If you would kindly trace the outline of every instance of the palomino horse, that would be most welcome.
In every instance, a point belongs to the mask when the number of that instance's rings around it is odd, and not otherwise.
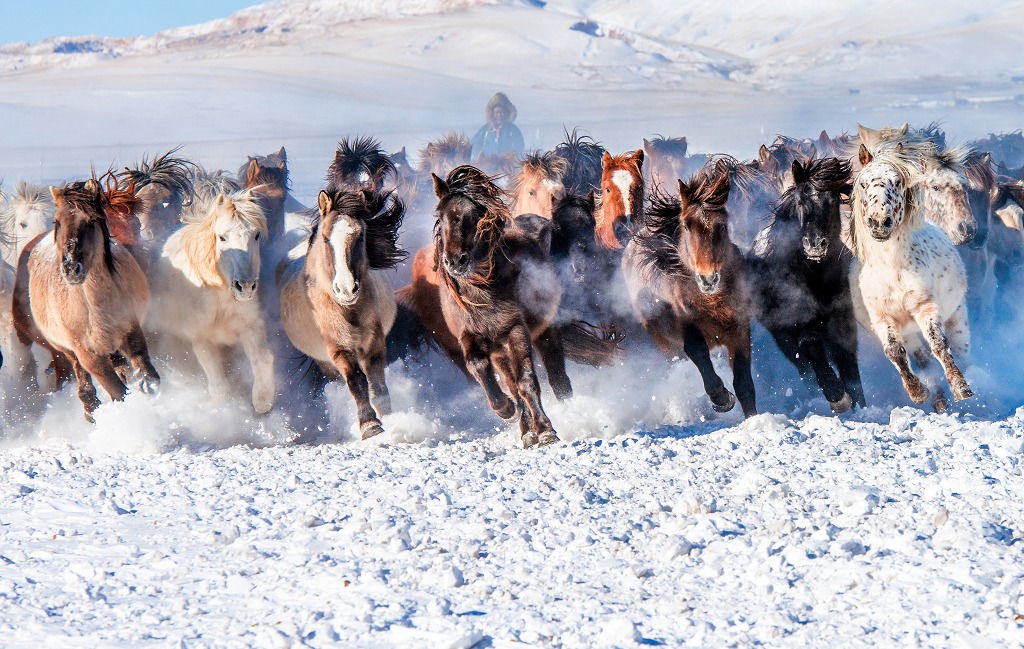
[[[973,394],[954,358],[965,360],[969,350],[970,336],[965,299],[967,287],[964,266],[951,241],[939,228],[925,221],[921,195],[924,176],[918,164],[927,147],[903,142],[880,144],[873,153],[861,143],[859,157],[862,168],[856,177],[851,199],[853,211],[849,242],[856,258],[850,270],[852,292],[857,319],[876,336],[883,346],[886,355],[899,372],[908,395],[916,403],[925,403],[929,391],[911,369],[907,353],[908,346],[920,369],[925,370],[929,364],[928,349],[939,360],[956,400],[969,399]],[[932,403],[937,412],[944,410],[948,404],[942,390],[935,385]]]
[[[814,379],[835,412],[844,412],[854,404],[865,407],[857,357],[857,325],[854,317],[849,282],[850,257],[841,237],[840,194],[850,182],[850,164],[837,158],[824,158],[803,164],[797,159],[790,164],[793,184],[778,201],[771,224],[759,235],[751,262],[750,278],[757,319],[769,330],[782,352],[797,369],[805,383]],[[839,378],[829,365],[835,363]]]
[[[254,380],[250,397],[256,413],[267,413],[275,401],[274,358],[268,344],[265,325],[256,296],[260,271],[259,239],[267,233],[266,221],[255,196],[248,189],[226,194],[213,187],[197,186],[197,195],[184,215],[184,225],[169,237],[153,269],[154,308],[147,323],[149,327],[191,343],[197,359],[207,377],[209,392],[214,399],[224,398],[230,392],[230,383],[223,366],[222,347],[241,343],[250,363]]]
[[[750,317],[747,311],[748,297],[742,255],[729,238],[726,206],[730,188],[729,168],[725,162],[719,162],[685,182],[678,181],[679,201],[660,195],[653,197],[641,228],[626,247],[622,262],[634,312],[661,351],[670,359],[684,354],[696,364],[715,410],[728,413],[739,399],[745,418],[756,414],[755,391],[751,373]],[[726,346],[733,371],[735,396],[725,387],[713,366],[709,351],[719,346]]]
[[[97,181],[90,180],[51,190],[56,208],[54,238],[46,237],[32,249],[28,263],[31,316],[41,336],[70,361],[79,384],[78,393],[88,420],[100,404],[92,379],[94,375],[112,399],[122,400],[128,390],[122,378],[128,372],[126,357],[142,377],[141,390],[152,393],[158,386],[160,379],[150,360],[144,335],[140,323],[145,317],[150,295],[145,275],[132,254],[111,239],[105,212],[107,197]]]
[[[468,371],[484,389],[489,404],[498,416],[508,420],[519,410],[522,446],[546,445],[559,440],[542,406],[539,385],[532,356],[535,341],[557,399],[570,398],[573,388],[566,372],[560,332],[552,324],[558,309],[560,291],[550,259],[550,222],[535,216],[524,216],[514,222],[502,199],[503,191],[475,167],[461,166],[452,171],[445,180],[434,175],[438,219],[435,234],[435,265],[441,278],[440,303],[446,329],[460,354]],[[496,371],[502,377],[507,395],[496,378]]]
[[[140,207],[135,211],[140,223],[140,236],[143,246],[152,253],[158,254],[166,238],[179,223],[183,207],[192,198],[195,165],[189,161],[176,156],[176,148],[152,159],[145,158],[133,168],[125,168],[119,176],[122,184],[133,184]]]
[[[549,220],[552,218],[555,201],[564,193],[563,177],[567,169],[567,164],[564,159],[551,152],[542,153],[534,152],[525,155],[520,164],[520,170],[513,179],[511,191],[512,197],[511,213],[514,217],[524,214],[535,214]]]
[[[356,403],[362,439],[366,439],[383,432],[380,417],[390,413],[391,403],[385,380],[386,355],[385,338],[394,323],[396,312],[395,298],[382,269],[394,268],[407,254],[397,246],[398,232],[404,213],[402,204],[387,195],[361,190],[333,196],[322,190],[318,196],[319,218],[314,222],[305,255],[285,261],[279,272],[281,319],[289,338],[298,350],[313,359],[326,375],[345,380]]]
[[[248,156],[247,162],[238,169],[237,179],[243,189],[249,189],[258,202],[267,222],[267,236],[261,247],[262,251],[266,253],[283,241],[285,232],[285,204],[288,192],[288,171],[286,149],[282,146],[278,152],[263,156]]]

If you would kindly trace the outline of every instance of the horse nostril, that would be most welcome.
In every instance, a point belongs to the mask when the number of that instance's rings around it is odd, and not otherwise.
[[[884,221],[882,225],[886,228],[891,228],[893,225],[893,220],[891,217],[887,217]]]
[[[235,290],[240,293],[244,292],[243,286],[241,282],[239,280],[235,280],[233,284]]]
[[[354,294],[358,293],[358,292],[360,288],[360,282],[354,280],[353,284],[352,293]]]
[[[462,252],[457,259],[457,266],[461,268],[468,266],[469,261],[468,254]]]
[[[73,270],[75,276],[82,276],[84,273],[84,266],[80,263],[76,263]]]
[[[810,237],[805,236],[802,238],[802,242],[804,246],[810,248],[811,246],[811,242],[809,238]]]

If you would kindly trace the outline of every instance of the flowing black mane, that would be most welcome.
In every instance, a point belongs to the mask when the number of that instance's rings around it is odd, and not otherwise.
[[[197,172],[195,163],[175,155],[181,149],[180,145],[152,159],[145,157],[133,168],[125,168],[120,175],[123,180],[134,183],[136,191],[150,184],[157,184],[173,192],[178,198],[186,200],[192,196],[193,190],[193,178]]]
[[[367,190],[349,191],[343,190],[331,194],[333,211],[350,216],[363,222],[365,226],[365,239],[367,258],[371,269],[387,269],[394,268],[408,257],[408,252],[399,245],[399,231],[404,220],[405,210],[403,203],[391,192],[376,193]],[[309,245],[313,243],[319,228],[321,216],[318,210],[312,209],[311,214]]]
[[[327,171],[326,178],[328,193],[334,194],[344,190],[358,189],[360,184],[352,179],[363,170],[378,186],[389,174],[394,175],[396,171],[394,163],[381,146],[380,141],[371,136],[360,136],[353,140],[346,138],[339,143],[335,156]]]
[[[564,141],[556,146],[551,152],[565,160],[568,166],[563,177],[563,184],[568,194],[584,194],[600,186],[602,174],[602,159],[605,149],[588,135],[580,135],[575,127],[570,134],[566,129]]]

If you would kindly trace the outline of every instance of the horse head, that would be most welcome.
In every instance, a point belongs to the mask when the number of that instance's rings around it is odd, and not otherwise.
[[[803,163],[797,159],[792,162],[791,169],[794,184],[782,195],[777,204],[771,229],[771,239],[774,245],[782,241],[800,245],[804,257],[813,262],[821,262],[831,250],[837,250],[841,244],[840,193],[849,181],[850,164],[836,158],[826,158]]]
[[[486,282],[490,275],[493,256],[510,215],[502,200],[502,190],[495,185],[492,179],[474,167],[466,165],[455,168],[444,181],[436,175],[432,175],[435,193],[438,199],[437,212],[437,223],[435,227],[436,263],[444,269],[445,274],[451,277]]]
[[[55,206],[51,195],[44,186],[33,185],[21,180],[16,186],[13,194],[9,196],[3,219],[3,225],[6,236],[20,253],[22,247],[38,235],[53,228]]]
[[[920,187],[923,177],[914,160],[904,154],[904,144],[900,143],[872,154],[862,142],[859,148],[859,160],[862,166],[854,184],[851,200],[853,212],[853,223],[851,231],[857,256],[863,258],[862,237],[857,233],[865,227],[873,240],[880,242],[889,240],[896,229],[904,224],[909,229],[916,229],[921,223]]]
[[[515,177],[512,190],[513,196],[512,215],[535,214],[547,219],[552,219],[555,203],[565,192],[563,181],[568,165],[564,159],[551,152],[543,153],[535,152],[526,155],[522,161],[519,173]]]
[[[193,186],[192,178],[196,168],[195,164],[174,155],[179,149],[175,148],[151,160],[146,157],[133,168],[126,168],[120,175],[120,181],[134,184],[135,196],[139,203],[135,215],[139,222],[139,237],[143,245],[148,248],[165,240],[175,226],[179,223],[182,212],[188,201],[192,200]]]
[[[222,285],[227,285],[235,301],[250,301],[256,294],[260,270],[260,239],[267,234],[267,222],[257,200],[248,189],[229,194],[219,193],[212,202],[205,222],[206,238],[212,245],[212,255]]]
[[[355,191],[366,189],[375,192],[382,192],[388,177],[396,173],[395,165],[390,156],[383,150],[379,141],[375,137],[363,136],[354,139],[346,138],[339,142],[334,158],[327,171],[327,191],[332,195],[344,191]]]
[[[733,249],[728,232],[728,217],[726,209],[730,188],[730,174],[726,164],[718,164],[713,168],[699,174],[687,181],[678,180],[680,203],[677,249],[680,261],[692,271],[698,288],[703,294],[714,295],[722,289],[723,271],[731,261]]]
[[[651,140],[643,139],[647,163],[647,182],[653,192],[662,187],[669,188],[680,178],[685,177],[687,145],[686,137],[670,138],[665,138],[658,136]]]
[[[605,151],[602,160],[601,195],[600,204],[595,213],[596,227],[595,234],[599,243],[608,249],[621,249],[624,245],[620,242],[627,237],[632,220],[643,213],[644,185],[643,169],[644,153],[642,149],[615,157]]]
[[[50,187],[55,207],[54,224],[55,245],[59,259],[61,275],[69,285],[80,285],[85,281],[89,272],[102,259],[107,265],[109,271],[113,272],[113,261],[110,238],[105,219],[103,189],[94,178],[84,182],[76,182],[63,188]]]
[[[596,223],[594,218],[595,200],[594,192],[592,189],[586,196],[575,194],[567,194],[557,200],[553,212],[551,254],[552,259],[561,264],[567,264],[573,281],[580,284],[587,280],[589,267],[595,263],[599,263],[600,252],[594,237]]]
[[[958,150],[947,150],[936,154],[923,156],[922,167],[924,172],[922,197],[926,215],[930,221],[939,226],[956,245],[969,243],[974,239],[978,229],[978,222],[968,200],[967,191],[968,182],[963,172],[963,163],[966,158],[966,153]]]

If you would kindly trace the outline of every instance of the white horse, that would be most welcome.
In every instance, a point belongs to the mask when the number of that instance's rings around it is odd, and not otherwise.
[[[974,396],[953,356],[965,360],[969,350],[970,338],[966,306],[966,278],[963,264],[951,241],[940,229],[924,220],[921,192],[924,175],[918,164],[921,152],[912,144],[887,145],[883,143],[872,153],[861,144],[858,157],[862,167],[855,180],[851,200],[853,213],[850,231],[850,245],[856,258],[850,269],[851,286],[857,320],[879,339],[887,356],[899,372],[908,395],[916,403],[925,403],[929,391],[909,367],[908,348],[922,372],[929,364],[928,349],[939,360],[956,401]],[[941,388],[935,385],[932,403],[938,412],[948,405]]]
[[[12,317],[12,302],[16,268],[23,249],[32,239],[53,229],[55,209],[53,198],[48,187],[19,181],[12,194],[6,197],[0,217],[0,251],[2,255],[0,262],[0,341],[7,356],[6,361],[19,375],[25,385],[33,391],[37,389],[38,382],[36,376],[37,366],[32,356],[31,345],[24,344],[14,333]]]
[[[266,220],[250,189],[225,193],[217,186],[198,187],[198,193],[184,216],[184,225],[169,237],[151,271],[154,301],[147,323],[150,329],[167,333],[191,343],[197,359],[207,377],[210,395],[216,400],[227,396],[231,384],[223,366],[223,347],[241,344],[249,360],[254,378],[250,400],[257,413],[266,413],[273,407],[276,391],[273,373],[274,358],[267,341],[266,326],[256,297],[260,266],[259,239],[267,234]]]

